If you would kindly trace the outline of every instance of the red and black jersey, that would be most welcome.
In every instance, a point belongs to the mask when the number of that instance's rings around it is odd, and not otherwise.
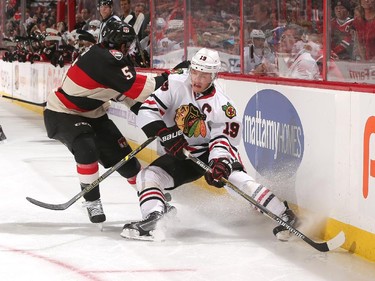
[[[47,97],[47,108],[54,111],[94,118],[99,117],[105,114],[111,100],[127,103],[130,100],[142,102],[150,95],[155,88],[156,83],[154,77],[137,74],[130,60],[119,51],[107,49],[99,45],[94,45],[86,52],[81,54],[68,70],[63,80],[61,87]]]
[[[353,19],[348,18],[344,21],[340,21],[336,18],[331,20],[331,26],[332,30],[331,31],[332,35],[331,46],[333,52],[341,59],[351,59],[352,57],[353,44],[352,33],[351,34],[352,29]]]

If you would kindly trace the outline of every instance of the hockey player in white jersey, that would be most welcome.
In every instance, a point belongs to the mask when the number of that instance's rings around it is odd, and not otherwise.
[[[268,189],[257,182],[245,172],[240,160],[238,148],[241,138],[242,121],[232,100],[224,94],[223,89],[216,86],[216,80],[221,64],[218,52],[213,50],[202,48],[193,56],[189,70],[181,74],[171,74],[166,82],[147,99],[140,108],[136,122],[148,137],[158,136],[166,152],[137,174],[137,186],[141,211],[143,220],[125,224],[121,236],[125,238],[143,240],[154,240],[157,224],[170,213],[176,209],[166,202],[164,192],[198,179],[204,175],[207,182],[212,185],[222,189],[223,185],[220,180],[222,177],[230,180],[234,184],[250,195],[260,203],[282,219],[293,225],[296,220],[295,214]],[[188,150],[192,155],[209,164],[213,173],[206,173],[192,161],[186,158],[183,152],[184,148]],[[289,232],[282,226],[277,226],[274,230],[274,234],[281,240],[286,240],[289,236]]]

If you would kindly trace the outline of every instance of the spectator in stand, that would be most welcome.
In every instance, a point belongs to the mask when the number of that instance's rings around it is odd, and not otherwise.
[[[167,27],[167,24],[164,18],[158,17],[155,24],[156,26],[156,31],[154,27],[154,35],[155,39],[157,42],[161,40],[164,36],[165,31]]]
[[[96,40],[97,43],[98,41],[99,35],[99,31],[100,21],[98,20],[91,20],[89,24],[89,28],[88,32],[92,34]]]
[[[213,48],[218,48],[218,47],[217,43],[215,46],[215,42],[213,40],[213,35],[209,32],[205,31],[201,36],[201,40],[200,45],[203,47],[210,48],[215,49]]]
[[[346,0],[336,0],[333,5],[333,9],[335,17],[331,21],[331,50],[338,59],[343,60],[351,60],[353,57],[353,43],[351,29],[352,31],[352,25],[353,19],[349,17],[350,7],[350,3]]]
[[[253,14],[255,21],[255,28],[261,30],[268,36],[268,35],[274,28],[272,21],[271,15],[271,11],[270,7],[268,3],[264,1],[260,1],[256,3],[255,3],[253,7]]]
[[[159,41],[157,45],[158,49],[158,51],[162,54],[168,53],[168,52],[181,49],[184,46],[180,43],[183,43],[183,38],[184,34],[183,30],[184,28],[184,24],[183,20],[170,20],[168,23],[168,27],[165,33],[165,37]]]
[[[140,3],[141,6],[143,6],[143,10],[142,12],[144,16],[144,18],[140,29],[138,35],[139,40],[141,40],[145,37],[149,35],[149,31],[146,30],[149,28],[150,22],[150,13],[147,9],[147,8],[144,3]],[[139,10],[140,6],[138,9]]]
[[[136,20],[136,16],[134,12],[131,9],[131,1],[129,0],[120,0],[120,5],[122,13],[120,16],[120,19],[125,22],[132,26],[134,26]]]
[[[68,40],[64,39],[67,37],[68,31],[67,24],[65,22],[61,21],[56,24],[56,28],[60,36],[62,36],[62,38],[65,42]]]
[[[95,31],[99,29],[100,25],[100,21],[98,20],[91,20],[89,23],[89,30],[91,30]]]
[[[75,22],[74,29],[83,29],[84,25],[85,27],[86,22],[84,21],[81,13],[77,13],[75,16],[76,24]]]
[[[356,32],[354,25],[354,21],[352,24],[352,28],[351,33],[353,41],[353,59],[357,60],[355,61],[360,61],[365,55],[364,48],[359,44],[357,30]],[[358,5],[354,7],[353,12],[353,21],[355,20],[360,21],[364,20],[364,11],[361,5]]]
[[[43,18],[38,25],[39,29],[41,32],[41,33],[45,33],[47,28],[47,23],[45,18]]]
[[[100,15],[102,20],[100,24],[99,30],[100,30],[99,34],[98,43],[101,43],[104,35],[106,24],[107,24],[112,21],[117,20],[122,20],[114,13],[113,8],[113,0],[99,0],[98,6]]]
[[[83,8],[81,11],[81,15],[83,20],[85,23],[82,28],[84,30],[88,30],[90,28],[89,23],[90,25],[90,20],[91,20],[89,11],[87,10],[89,9]]]
[[[364,11],[361,5],[358,5],[354,7],[353,12],[353,18],[356,19],[356,18],[360,19],[364,19]]]
[[[145,18],[144,12],[145,10],[145,5],[142,3],[137,3],[134,10],[136,20],[133,26],[134,29],[137,35],[138,35],[141,30],[143,22]]]
[[[148,24],[143,32],[144,36],[140,41],[140,45],[142,49],[143,50],[147,52],[148,55],[150,52],[150,24]]]
[[[321,77],[318,65],[315,58],[312,56],[318,56],[319,52],[319,45],[313,42],[301,39],[306,36],[301,26],[294,24],[288,24],[285,28],[281,36],[277,52],[275,53],[276,59],[276,65],[271,63],[267,64],[263,63],[258,67],[260,72],[268,74],[271,73],[280,77],[284,77],[297,79],[314,80],[320,80]]]
[[[29,12],[25,12],[25,22],[26,26],[32,22],[34,22],[33,18],[31,17]]]
[[[52,17],[48,17],[47,24],[47,28],[51,28],[56,29],[56,18]]]
[[[358,46],[356,47],[359,51],[357,55],[357,60],[370,61],[375,61],[375,35],[374,31],[375,29],[375,0],[360,0],[360,5],[362,9],[363,13],[363,17],[356,17],[353,22],[353,25],[356,32],[357,42]]]
[[[5,26],[5,32],[3,36],[3,38],[6,38],[12,41],[13,41],[18,34],[19,34],[18,29],[18,25],[12,21],[8,21]]]
[[[245,59],[244,69],[245,73],[258,74],[263,75],[267,74],[261,71],[262,67],[259,67],[260,65],[270,63],[275,63],[275,58],[274,54],[270,49],[265,41],[265,33],[261,30],[253,29],[250,34],[251,44],[244,48],[244,61]]]
[[[139,17],[137,16],[141,13],[145,14],[145,4],[143,3],[138,3],[135,5],[134,12],[136,17]]]
[[[10,19],[10,18],[14,17],[13,16],[17,10],[17,1],[5,1],[5,12],[6,18]]]

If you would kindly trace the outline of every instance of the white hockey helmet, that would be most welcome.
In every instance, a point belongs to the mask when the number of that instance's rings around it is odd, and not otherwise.
[[[95,26],[93,27],[99,28],[100,24],[100,21],[95,19],[96,20],[91,20],[89,23],[89,25],[90,27]]]
[[[197,70],[203,72],[215,74],[213,76],[213,79],[219,71],[221,66],[221,62],[218,51],[208,49],[206,48],[202,48],[192,57],[191,62],[191,69]]]
[[[264,32],[261,30],[253,29],[250,34],[250,38],[252,39],[255,38],[264,39],[266,38]]]
[[[160,17],[156,19],[156,24],[157,28],[163,29],[166,25],[166,21],[162,18]]]

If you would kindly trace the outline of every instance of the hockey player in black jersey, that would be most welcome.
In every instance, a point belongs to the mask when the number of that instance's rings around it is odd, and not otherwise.
[[[238,148],[241,140],[242,121],[233,102],[215,82],[221,63],[218,51],[202,48],[192,58],[190,69],[182,74],[170,74],[168,80],[145,101],[140,108],[137,118],[137,125],[143,130],[147,137],[158,136],[166,152],[138,173],[136,182],[143,220],[125,224],[121,236],[125,238],[143,240],[155,240],[155,233],[159,233],[157,225],[166,216],[176,209],[167,202],[163,191],[173,189],[183,184],[190,183],[204,175],[206,180],[209,184],[220,188],[225,186],[219,179],[224,178],[229,180],[275,214],[292,225],[297,221],[294,213],[267,188],[256,182],[244,170]],[[188,150],[192,155],[209,164],[213,173],[206,173],[192,161],[186,158],[183,149]],[[273,231],[279,240],[286,240],[289,236],[289,232],[284,226],[277,226]],[[233,194],[232,190],[228,187],[227,191]],[[158,234],[156,239],[163,239]]]
[[[113,0],[99,0],[98,3],[98,8],[101,19],[101,21],[99,26],[99,30],[98,43],[102,42],[103,38],[105,37],[106,27],[107,24],[112,21],[121,21],[120,17],[119,17],[114,13],[113,8]]]
[[[142,102],[166,80],[165,75],[154,77],[137,74],[127,54],[129,47],[133,42],[136,36],[132,27],[122,21],[112,21],[106,25],[106,32],[103,42],[92,46],[85,52],[81,54],[68,70],[64,78],[61,86],[47,97],[47,104],[44,113],[44,120],[48,136],[62,142],[74,156],[77,168],[78,175],[82,188],[90,184],[99,177],[99,163],[106,168],[111,167],[132,151],[126,139],[115,125],[108,117],[106,112],[110,101],[122,102],[130,106],[132,110],[137,111],[136,105]],[[100,223],[106,220],[101,203],[99,186],[84,195],[86,205],[91,222]],[[127,179],[130,183],[134,184],[136,175],[139,171],[141,166],[137,159],[133,158],[118,170],[119,174]]]

